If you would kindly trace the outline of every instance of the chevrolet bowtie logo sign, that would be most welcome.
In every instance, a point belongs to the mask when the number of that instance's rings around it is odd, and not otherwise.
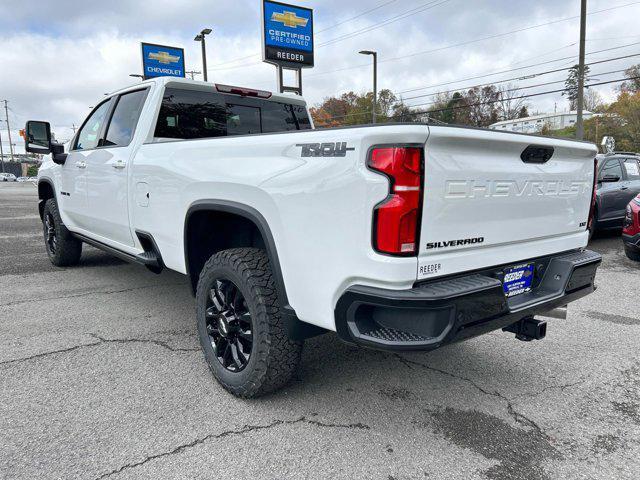
[[[285,11],[281,13],[273,13],[271,19],[273,21],[279,22],[288,27],[296,28],[300,26],[305,28],[309,20],[309,19],[298,17],[295,12]]]
[[[177,62],[181,58],[178,56],[172,55],[167,52],[163,51],[159,51],[148,54],[149,59],[155,60],[163,64],[168,64]]]

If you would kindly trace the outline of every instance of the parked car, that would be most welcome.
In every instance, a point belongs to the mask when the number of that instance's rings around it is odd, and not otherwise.
[[[640,194],[627,205],[622,238],[624,244],[625,252],[628,258],[635,261],[640,261]]]
[[[22,183],[29,181],[29,177],[23,176],[19,177],[18,177],[16,181]]]
[[[596,207],[592,231],[608,229],[622,229],[625,216],[625,210],[630,201],[640,193],[640,155],[633,153],[616,152],[612,154],[598,155],[598,171],[596,195]]]
[[[15,175],[10,173],[0,173],[0,180],[4,182],[14,182],[17,180]]]
[[[590,143],[471,128],[417,124],[391,124],[315,130],[303,97],[163,76],[103,97],[76,132],[68,150],[51,139],[49,123],[29,121],[26,127],[27,151],[48,155],[39,171],[39,212],[42,219],[46,252],[55,266],[78,264],[84,242],[158,272],[167,267],[188,276],[196,301],[197,330],[206,361],[219,383],[235,395],[253,397],[280,388],[291,379],[299,363],[304,339],[332,330],[347,343],[388,350],[429,350],[503,328],[525,341],[544,338],[547,324],[536,315],[557,316],[566,314],[565,305],[594,291],[594,277],[603,257],[586,249],[594,203],[596,146]]]

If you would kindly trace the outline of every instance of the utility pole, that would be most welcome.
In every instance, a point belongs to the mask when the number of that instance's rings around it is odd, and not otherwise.
[[[202,53],[203,71],[203,78],[206,83],[208,80],[207,70],[206,53],[205,36],[212,33],[212,30],[208,28],[204,28],[199,34],[195,36],[194,41],[199,41],[201,44]]]
[[[585,50],[586,28],[587,4],[587,0],[581,0],[580,38],[579,62],[578,85],[577,108],[576,135],[576,140],[583,140],[584,136],[583,109],[584,111],[584,88],[585,66]]]
[[[2,142],[1,133],[1,129],[0,132],[0,161],[2,169],[2,173],[5,173],[4,158]]]
[[[186,71],[185,73],[189,75],[193,81],[195,79],[195,75],[199,75],[203,72],[197,71],[193,71],[194,70],[190,71]]]
[[[377,117],[377,51],[372,51],[364,50],[359,52],[360,54],[373,56],[373,99],[372,106],[373,110],[372,115],[372,123],[376,125]]]
[[[72,130],[74,134],[75,135],[77,128],[75,125],[75,123],[72,123]]]
[[[6,117],[7,128],[10,151],[11,160],[13,163],[14,159],[14,155],[13,146],[11,138],[10,127],[8,112],[8,102],[5,98],[4,103],[4,105]]]

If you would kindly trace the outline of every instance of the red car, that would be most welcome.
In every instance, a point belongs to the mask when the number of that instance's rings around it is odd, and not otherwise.
[[[630,202],[626,208],[626,215],[624,220],[623,239],[626,254],[631,260],[640,261],[640,194]]]

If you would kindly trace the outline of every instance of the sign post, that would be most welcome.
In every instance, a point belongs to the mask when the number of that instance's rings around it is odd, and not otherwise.
[[[314,62],[313,10],[308,8],[300,7],[270,0],[263,0],[263,19],[262,23],[263,29],[263,61],[275,65],[277,69],[278,84],[280,93],[289,92],[302,94],[302,68],[313,68]],[[284,81],[284,70],[291,70],[296,72],[296,86],[285,86]]]
[[[185,68],[184,51],[182,48],[159,45],[147,43],[141,43],[143,71],[144,79],[153,78],[163,76],[185,77]]]

